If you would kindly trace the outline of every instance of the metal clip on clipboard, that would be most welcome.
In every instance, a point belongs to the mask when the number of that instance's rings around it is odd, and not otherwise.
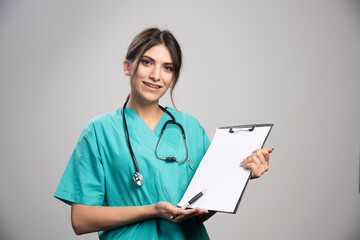
[[[272,124],[254,124],[250,125],[240,125],[236,126],[222,127],[219,129],[224,129],[229,128],[229,133],[235,133],[241,131],[247,131],[252,132],[257,127],[263,127],[268,126],[272,127],[274,125]]]
[[[234,133],[240,131],[250,131],[250,132],[254,130],[256,126],[256,124],[255,124],[250,127],[246,127],[238,128],[236,129],[236,127],[230,127],[229,132],[230,133]],[[234,130],[235,128],[236,130]]]

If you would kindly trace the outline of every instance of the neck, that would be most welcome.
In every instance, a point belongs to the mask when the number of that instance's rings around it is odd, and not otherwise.
[[[163,111],[159,108],[158,103],[158,101],[154,102],[146,102],[142,101],[134,96],[134,94],[131,94],[129,100],[127,104],[127,106],[136,112],[152,130],[154,130],[158,122],[163,114]]]

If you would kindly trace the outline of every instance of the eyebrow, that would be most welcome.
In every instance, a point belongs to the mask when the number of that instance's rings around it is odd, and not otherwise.
[[[144,55],[142,56],[151,60],[151,61],[156,62],[155,59],[152,58],[146,55]],[[175,65],[171,62],[165,62],[167,63],[163,63],[166,65]]]

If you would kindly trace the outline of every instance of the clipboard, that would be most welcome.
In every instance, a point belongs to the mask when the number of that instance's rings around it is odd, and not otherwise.
[[[189,206],[189,208],[197,208],[206,209],[213,211],[236,214],[237,210],[248,182],[251,177],[251,171],[240,166],[241,162],[255,150],[263,147],[269,135],[274,124],[251,124],[247,125],[243,125],[223,127],[218,128],[212,141],[181,200],[177,205],[181,207],[202,190],[206,189],[206,193],[200,198]]]

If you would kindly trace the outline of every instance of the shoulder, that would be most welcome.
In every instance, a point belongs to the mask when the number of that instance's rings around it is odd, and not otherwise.
[[[118,109],[112,112],[109,112],[101,114],[91,119],[88,124],[96,126],[106,125],[115,123],[121,121],[122,121],[121,116],[121,108],[118,108]]]
[[[87,124],[83,131],[83,135],[87,135],[91,133],[94,133],[106,130],[107,129],[111,129],[115,127],[122,122],[121,113],[121,108],[119,108],[114,111],[101,114],[91,119]]]
[[[194,130],[197,129],[201,131],[203,131],[203,128],[196,117],[187,113],[180,111],[174,109],[170,107],[165,108],[175,117],[176,121],[183,125],[185,128],[189,128]]]
[[[166,107],[167,110],[175,117],[176,121],[180,122],[189,123],[199,123],[197,118],[196,117],[184,112],[177,110],[174,109],[170,107]]]

